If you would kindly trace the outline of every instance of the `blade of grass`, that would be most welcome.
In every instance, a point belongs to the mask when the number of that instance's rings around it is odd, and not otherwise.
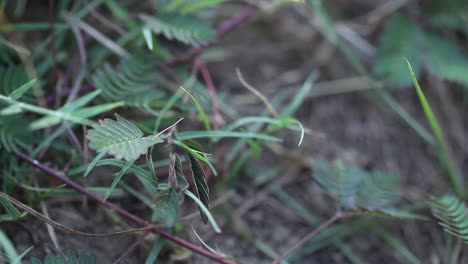
[[[189,197],[195,202],[196,202],[206,216],[209,222],[215,231],[217,233],[221,233],[221,230],[215,220],[213,216],[209,210],[205,205],[198,197],[188,190],[184,190],[184,193]]]
[[[159,236],[156,240],[145,262],[145,264],[151,264],[156,263],[156,260],[162,248],[166,241],[166,239],[162,237]]]
[[[404,59],[407,64],[416,90],[421,104],[427,119],[435,136],[437,140],[438,154],[439,160],[443,168],[446,172],[447,179],[450,185],[457,196],[461,198],[463,197],[463,186],[459,174],[456,169],[455,165],[449,156],[449,148],[444,138],[440,125],[431,108],[417,80],[413,70],[409,61],[405,57]]]
[[[398,254],[404,258],[407,263],[416,264],[422,263],[421,262],[404,244],[392,236],[392,235],[385,231],[381,228],[375,225],[370,226],[374,232],[378,235],[387,243],[392,247],[393,247]]]
[[[308,3],[313,13],[318,19],[321,25],[323,34],[328,38],[331,43],[335,44],[358,73],[369,78],[374,86],[373,93],[380,100],[384,103],[411,128],[424,140],[430,144],[433,142],[433,136],[413,118],[409,114],[382,86],[383,85],[375,80],[365,66],[348,46],[346,46],[339,36],[324,8],[321,1],[315,0],[309,0]]]
[[[196,98],[189,92],[184,88],[181,86],[179,86],[192,100],[194,103],[198,111],[206,130],[208,131],[212,130],[210,122],[205,112]]]
[[[202,138],[210,138],[214,139],[225,138],[250,138],[259,139],[267,141],[279,142],[283,141],[281,139],[276,137],[267,135],[265,134],[249,132],[239,132],[227,131],[218,130],[214,131],[196,131],[180,132],[177,137],[181,140],[193,139]]]
[[[124,167],[120,170],[118,174],[115,178],[111,185],[104,196],[103,200],[106,201],[109,196],[115,188],[116,186],[122,178],[126,171],[132,166],[134,161],[130,162],[127,162]]]

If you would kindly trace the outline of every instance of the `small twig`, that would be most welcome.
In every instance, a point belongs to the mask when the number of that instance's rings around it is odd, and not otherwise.
[[[131,253],[135,250],[137,246],[141,244],[148,235],[151,234],[151,231],[149,230],[147,231],[138,237],[138,239],[125,251],[123,255],[118,258],[114,263],[115,264],[117,264],[121,262]]]
[[[216,93],[216,88],[210,74],[206,65],[202,60],[198,59],[196,59],[194,63],[193,75],[196,76],[199,69],[201,73],[207,87],[208,88],[212,103],[214,117],[213,118],[213,127],[215,130],[219,129],[222,118],[219,110],[219,106]]]
[[[337,221],[343,218],[348,217],[351,215],[345,213],[340,210],[337,210],[335,214],[330,218],[326,221],[324,222],[311,232],[305,236],[305,237],[298,241],[284,252],[284,253],[272,262],[271,264],[277,264],[284,259],[291,253],[308,241],[313,238],[325,229]]]
[[[273,106],[266,97],[255,88],[251,85],[246,82],[238,68],[236,68],[236,72],[239,80],[244,87],[245,87],[255,95],[262,100],[265,105],[274,118],[279,118],[280,116]]]

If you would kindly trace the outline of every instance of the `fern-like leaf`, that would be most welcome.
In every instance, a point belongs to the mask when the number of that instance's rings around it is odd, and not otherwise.
[[[463,240],[468,245],[468,220],[467,211],[464,203],[460,201],[460,200],[453,196],[444,196],[439,198],[432,198],[429,202],[434,216],[440,220],[439,224],[443,227],[445,231]]]
[[[143,137],[143,132],[133,124],[120,116],[116,114],[117,121],[110,119],[99,120],[99,124],[93,126],[94,129],[88,131],[87,138],[90,140],[89,147],[99,152],[103,152],[112,155],[118,159],[123,159],[127,161],[133,161],[146,152],[148,148],[163,141],[159,136],[151,136]]]
[[[97,89],[101,91],[101,96],[107,101],[124,101],[127,106],[133,106],[141,108],[150,112],[151,110],[151,105],[154,101],[159,100],[165,96],[164,92],[160,90],[154,90],[154,86],[159,77],[155,72],[154,64],[140,59],[132,58],[122,61],[120,69],[116,69],[108,64],[105,65],[94,73],[92,79]]]
[[[389,20],[381,37],[379,46],[377,50],[375,65],[375,72],[378,77],[388,80],[390,84],[399,87],[411,85],[411,79],[402,65],[401,60],[402,56],[408,58],[413,64],[417,76],[420,72],[420,67],[419,62],[420,54],[418,45],[420,41],[420,31],[416,24],[412,22],[406,17],[400,14],[396,13]]]
[[[398,177],[392,174],[378,171],[375,171],[367,174],[357,194],[357,205],[362,208],[382,208],[393,204],[399,200],[400,194],[398,190]]]
[[[364,172],[357,168],[351,167],[346,167],[342,162],[338,160],[332,165],[323,160],[317,160],[314,166],[314,178],[330,195],[346,207],[355,207],[356,203],[356,196],[364,178]]]
[[[141,15],[141,19],[145,22],[146,27],[150,29],[157,34],[163,34],[167,39],[171,40],[175,39],[186,44],[197,46],[205,42],[215,40],[215,32],[211,25],[204,20],[200,19],[195,16],[187,15],[184,16],[171,14],[164,14],[157,17],[152,17],[145,15]]]

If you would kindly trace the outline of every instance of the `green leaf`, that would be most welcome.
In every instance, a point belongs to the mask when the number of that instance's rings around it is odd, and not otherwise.
[[[400,13],[396,13],[390,17],[385,27],[385,29],[381,37],[377,51],[375,62],[375,72],[377,76],[388,80],[390,84],[399,87],[411,85],[411,79],[401,67],[401,57],[406,57],[414,63],[415,68],[415,72],[418,76],[420,72],[420,49],[419,45],[421,36],[420,31],[416,24]]]
[[[102,152],[98,153],[98,154],[89,165],[84,174],[84,177],[86,177],[96,165],[98,162],[100,160],[105,156],[106,152]]]
[[[433,74],[447,80],[457,82],[468,86],[468,74],[466,73],[468,68],[468,57],[458,45],[453,41],[446,40],[435,34],[426,32],[424,35],[425,39],[426,63],[428,70]]]
[[[199,207],[200,213],[206,216],[207,220],[212,226],[216,233],[221,233],[221,230],[215,220],[208,207],[194,194],[188,190],[185,190],[184,193],[188,196],[194,201],[196,202]]]
[[[443,227],[445,231],[463,240],[464,243],[468,244],[468,219],[467,212],[465,204],[456,197],[447,195],[439,198],[431,198],[429,202],[433,215],[440,221],[439,224]]]
[[[158,236],[147,258],[145,262],[145,264],[152,264],[156,263],[157,258],[162,248],[166,241],[166,239],[160,236]]]
[[[164,141],[159,137],[153,136],[143,137],[143,132],[133,124],[120,116],[116,114],[117,121],[110,119],[99,120],[99,125],[94,125],[92,130],[88,130],[87,138],[90,140],[89,147],[99,152],[104,152],[114,156],[118,159],[123,159],[127,161],[133,161],[146,152],[148,148]]]
[[[398,177],[392,174],[378,171],[375,171],[368,174],[365,178],[357,194],[357,206],[364,208],[382,208],[394,204],[399,200],[400,196],[400,192],[398,188]]]
[[[427,18],[426,20],[434,26],[441,28],[443,30],[451,29],[456,30],[461,30],[468,34],[468,29],[465,27],[468,22],[468,18],[466,14],[466,10],[468,10],[468,2],[464,0],[452,0],[450,1],[429,1],[424,7],[424,14],[423,16]]]
[[[25,67],[21,65],[14,65],[14,61],[10,61],[8,67],[4,67],[0,66],[0,94],[12,96],[10,95],[21,86],[24,86],[31,81],[30,80],[27,74]],[[0,56],[4,55],[8,51],[2,50],[0,52]],[[5,47],[4,45],[1,46]]]
[[[176,179],[177,181],[177,190],[181,190],[182,191],[186,190],[189,186],[189,185],[183,173],[183,170],[182,161],[179,155],[175,154],[174,153],[175,157],[174,170]]]
[[[32,87],[36,81],[36,79],[34,79],[26,83],[17,89],[12,92],[9,96],[11,99],[16,100],[18,99]]]
[[[363,171],[357,168],[345,166],[342,161],[338,160],[332,165],[325,161],[320,159],[315,161],[314,166],[314,177],[321,187],[326,191],[342,205],[346,207],[356,207],[356,197],[365,175]]]
[[[0,197],[0,203],[7,213],[13,220],[17,220],[23,216],[25,215],[23,214],[22,214],[15,208],[11,202],[6,199],[2,197]]]
[[[44,260],[44,264],[56,264],[57,260],[57,257],[56,256],[52,254],[48,254],[45,258]]]
[[[160,89],[154,89],[155,85],[161,77],[155,71],[155,65],[153,60],[142,58],[135,56],[131,58],[122,60],[119,67],[112,67],[107,63],[93,74],[92,79],[97,89],[101,91],[101,97],[110,102],[119,101],[123,101],[128,106],[137,107],[153,114],[152,106],[159,100],[163,99],[166,93]]]
[[[202,138],[210,138],[214,139],[219,138],[250,138],[263,140],[277,142],[281,142],[281,139],[276,137],[264,134],[251,132],[237,132],[231,131],[214,130],[210,131],[187,131],[178,133],[178,138],[181,140],[195,139]]]
[[[118,174],[113,181],[111,185],[104,196],[103,200],[107,200],[107,199],[112,192],[114,190],[118,183],[129,168],[133,165],[133,161],[129,162],[127,162],[127,164],[120,170]]]
[[[229,1],[227,0],[199,0],[197,1],[188,1],[188,3],[180,8],[180,12],[183,14],[185,14],[192,13],[201,9],[205,9],[209,7],[211,7],[224,2]]]
[[[156,17],[152,17],[145,15],[141,15],[140,17],[144,22],[146,27],[150,29],[157,34],[163,34],[167,39],[171,40],[175,39],[186,44],[197,46],[204,42],[213,41],[215,38],[215,31],[208,22],[195,16],[187,15],[183,16],[174,14],[163,14]]]
[[[210,121],[209,120],[205,112],[200,104],[196,98],[189,92],[184,88],[181,86],[179,86],[192,100],[194,102],[195,106],[199,113],[200,117],[202,120],[204,124],[206,130],[210,131],[211,129]]]
[[[153,51],[154,46],[153,43],[153,39],[151,31],[147,27],[143,27],[142,32],[144,38],[146,43],[149,50]]]
[[[174,188],[169,188],[159,192],[155,199],[154,209],[153,207],[152,221],[154,222],[158,220],[161,220],[169,226],[173,226],[178,217],[178,200],[177,193]]]
[[[191,169],[191,175],[194,181],[194,191],[196,195],[205,206],[209,209],[209,204],[210,202],[208,184],[207,186],[205,173],[202,167],[196,158],[188,152]],[[206,224],[208,223],[208,218],[203,212],[199,206],[199,208],[201,217],[203,222]]]
[[[17,259],[19,256],[16,249],[13,244],[12,242],[5,233],[1,230],[0,231],[0,248],[2,248],[2,249],[10,259]]]

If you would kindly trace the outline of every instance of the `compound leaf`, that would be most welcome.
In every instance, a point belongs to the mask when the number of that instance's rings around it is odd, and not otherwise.
[[[99,120],[99,124],[93,126],[94,129],[88,131],[87,138],[90,140],[89,147],[99,152],[104,152],[112,155],[118,159],[123,159],[127,161],[133,161],[146,152],[148,148],[163,141],[160,137],[154,136],[143,137],[143,132],[133,124],[120,116],[116,114],[117,121],[110,119]]]

